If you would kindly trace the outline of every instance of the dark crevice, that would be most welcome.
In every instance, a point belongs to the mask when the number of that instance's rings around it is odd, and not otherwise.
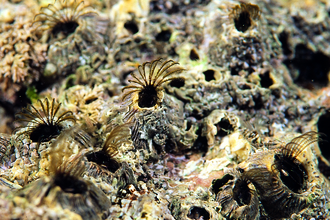
[[[289,41],[289,34],[285,31],[284,31],[279,34],[279,41],[281,42],[282,46],[283,54],[286,55],[291,55],[293,52],[290,46]]]
[[[171,87],[180,88],[184,86],[185,84],[185,79],[182,77],[177,77],[179,78],[175,78],[172,80],[171,81],[169,84]]]

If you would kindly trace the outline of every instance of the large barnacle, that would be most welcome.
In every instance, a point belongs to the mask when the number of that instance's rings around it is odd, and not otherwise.
[[[75,123],[76,120],[71,111],[67,111],[62,113],[63,114],[58,115],[60,109],[61,103],[56,103],[54,98],[50,103],[47,98],[42,101],[38,99],[41,109],[37,109],[34,105],[30,105],[29,108],[23,108],[22,112],[18,113],[17,116],[23,117],[16,120],[25,122],[29,123],[25,126],[17,127],[16,132],[17,138],[25,134],[29,135],[30,139],[34,142],[38,142],[39,143],[48,141],[54,137],[58,136],[64,128],[63,122],[67,121],[71,121]]]
[[[27,199],[29,203],[38,206],[44,205],[48,207],[53,207],[59,204],[63,209],[67,209],[81,216],[82,219],[99,219],[110,206],[110,202],[106,195],[92,183],[83,179],[81,176],[85,171],[84,159],[85,149],[76,155],[67,158],[69,152],[66,143],[62,143],[58,144],[55,142],[59,146],[52,146],[57,149],[50,153],[51,163],[50,170],[51,176],[45,176],[22,189],[16,195]]]
[[[123,144],[128,142],[128,138],[130,135],[130,130],[127,124],[123,124],[114,128],[109,134],[106,139],[102,149],[94,152],[88,153],[86,156],[89,162],[93,163],[92,164],[89,171],[96,170],[96,172],[100,174],[100,173],[110,171],[111,173],[115,173],[120,167],[120,164],[113,158],[117,153],[118,155],[118,150],[122,145]]]
[[[256,5],[249,3],[247,4],[242,2],[240,5],[237,5],[233,8],[232,13],[236,29],[239,31],[244,32],[250,27],[253,23],[254,22],[260,18],[260,12],[261,14],[260,8]]]
[[[42,24],[40,28],[42,28],[45,30],[49,30],[50,34],[53,38],[57,38],[62,39],[66,37],[75,31],[78,26],[82,24],[83,18],[92,14],[95,13],[90,6],[85,6],[83,1],[79,0],[55,0],[55,4],[49,4],[48,7],[42,7],[39,14],[35,16],[35,22],[41,22]]]
[[[312,183],[319,176],[313,171],[313,167],[311,161],[302,162],[302,158],[298,159],[302,152],[310,145],[318,140],[318,133],[312,131],[295,138],[274,154],[272,151],[255,154],[253,158],[248,162],[240,164],[240,168],[244,171],[242,175],[253,183],[257,190],[261,202],[269,217],[274,218],[288,218],[294,213],[298,213],[303,209],[308,207],[313,202],[312,198],[317,198],[319,192],[315,189],[318,187],[312,187]]]
[[[216,200],[218,201],[221,208],[221,214],[228,219],[242,219],[251,220],[259,218],[259,200],[254,186],[248,179],[244,177],[238,172],[228,174],[224,175],[221,179],[217,179],[213,181],[212,186],[212,190],[216,195]]]
[[[146,62],[138,66],[139,74],[131,73],[131,75],[134,79],[129,81],[132,85],[125,86],[122,91],[128,90],[124,94],[122,99],[124,100],[130,96],[131,98],[131,105],[136,105],[140,108],[145,108],[156,107],[160,105],[162,101],[163,91],[164,90],[162,86],[164,83],[172,80],[176,78],[173,74],[182,72],[183,68],[179,66],[173,67],[180,64],[172,60],[168,60],[164,62],[161,58],[150,62]]]

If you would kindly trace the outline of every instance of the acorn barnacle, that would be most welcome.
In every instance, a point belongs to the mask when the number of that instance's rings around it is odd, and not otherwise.
[[[228,219],[244,219],[249,220],[258,219],[259,215],[259,201],[257,193],[255,188],[253,184],[246,178],[239,173],[240,172],[234,172],[226,174],[220,179],[213,180],[212,185],[211,191],[216,194],[216,199],[219,204],[221,208],[220,213]]]
[[[254,23],[256,21],[260,18],[261,11],[259,7],[256,5],[249,3],[243,3],[243,1],[240,5],[236,5],[232,10],[231,14],[232,14],[235,26],[238,31],[243,32],[247,31]]]
[[[122,90],[124,93],[122,99],[126,101],[126,98],[130,97],[130,101],[131,111],[137,108],[146,108],[157,107],[161,105],[164,90],[162,86],[164,83],[172,80],[178,78],[173,75],[183,71],[183,68],[179,66],[176,66],[180,64],[172,60],[162,61],[164,60],[160,58],[151,62],[146,62],[138,66],[139,74],[131,73],[133,79],[129,81],[130,85],[124,87]]]
[[[109,173],[115,173],[120,167],[120,165],[114,157],[114,156],[118,154],[119,147],[120,147],[124,144],[129,142],[128,138],[130,135],[130,130],[127,123],[116,127],[109,133],[105,141],[101,150],[94,151],[87,154],[86,156],[88,160],[91,164],[89,168],[89,173],[92,174],[99,175],[104,173],[108,175],[112,175]]]
[[[34,23],[41,22],[41,26],[38,27],[43,30],[48,30],[51,37],[54,38],[62,39],[68,36],[74,32],[78,26],[82,24],[82,19],[87,16],[97,13],[94,12],[92,7],[84,5],[84,1],[78,0],[55,0],[54,4],[49,4],[48,7],[42,7],[39,14],[36,15]]]
[[[46,142],[54,137],[58,136],[65,127],[64,124],[65,121],[70,121],[74,123],[76,122],[76,119],[71,111],[66,111],[60,114],[59,113],[61,103],[57,103],[54,98],[50,103],[46,97],[43,101],[39,100],[38,101],[40,108],[38,108],[30,104],[28,108],[24,108],[21,112],[16,115],[19,121],[27,122],[27,125],[19,127],[15,129],[16,135],[16,139],[25,134],[29,135],[30,140],[39,144],[42,142]]]
[[[274,151],[263,152],[259,155],[255,154],[253,159],[248,163],[238,165],[244,170],[242,175],[251,181],[257,190],[261,202],[268,216],[272,218],[289,218],[293,213],[297,213],[312,204],[313,200],[312,198],[318,198],[319,191],[315,190],[319,187],[313,187],[317,182],[319,175],[315,172],[313,162],[307,159],[303,160],[303,156],[302,152],[309,146],[318,140],[318,132],[311,131],[295,138],[282,148],[273,152]],[[245,165],[247,164],[251,164],[247,167]]]
[[[63,210],[67,209],[81,216],[82,219],[100,219],[110,206],[110,202],[106,195],[92,183],[85,180],[81,177],[85,171],[84,158],[85,150],[80,151],[77,155],[73,155],[68,158],[68,148],[64,142],[51,147],[58,149],[52,151],[50,155],[51,161],[50,172],[51,176],[45,176],[18,191],[16,195],[27,199],[29,203],[38,206],[44,205],[48,207],[53,207],[57,205],[61,206]]]

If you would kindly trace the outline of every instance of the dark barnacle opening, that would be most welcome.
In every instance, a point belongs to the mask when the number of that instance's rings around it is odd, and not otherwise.
[[[55,25],[52,30],[52,32],[53,36],[57,36],[60,32],[61,33],[65,36],[67,36],[74,32],[79,25],[77,21],[73,20],[67,20],[69,21],[60,22]]]
[[[198,54],[196,50],[195,49],[191,49],[189,57],[191,60],[195,61],[200,59]]]
[[[225,175],[220,179],[216,179],[212,181],[212,185],[211,190],[216,196],[219,192],[221,187],[228,183],[229,181],[234,179],[233,175],[227,174]]]
[[[192,207],[191,207],[188,214],[187,215],[188,218],[196,220],[202,219],[204,220],[208,220],[210,219],[210,215],[208,211],[205,208],[194,206]]]
[[[248,182],[243,180],[237,180],[235,184],[235,186],[233,190],[233,198],[235,199],[239,206],[247,205],[250,204],[251,198],[252,198],[251,193],[251,191],[248,185]]]
[[[155,36],[156,41],[167,42],[168,42],[170,38],[172,33],[171,32],[170,30],[164,30],[162,31],[156,35],[156,38]]]
[[[134,21],[127,21],[124,25],[124,26],[132,35],[136,34],[139,30],[139,29],[137,25]]]
[[[244,32],[250,27],[252,23],[250,15],[251,14],[247,11],[242,11],[237,18],[234,18],[234,20],[235,26],[238,31]]]
[[[141,108],[146,108],[155,106],[157,103],[158,96],[156,88],[152,85],[148,85],[144,87],[139,93],[138,106]]]
[[[288,59],[284,61],[284,64],[290,69],[291,73],[295,79],[295,82],[307,88],[312,89],[316,86],[327,86],[329,82],[328,75],[330,68],[330,59],[327,55],[320,51],[315,52],[303,44],[298,44],[295,48],[295,53],[293,59]],[[299,75],[297,77],[295,71],[296,69]]]
[[[171,81],[169,84],[171,87],[181,88],[182,87],[185,85],[185,79],[182,77],[177,77],[179,78],[175,78],[172,80]]]
[[[329,145],[330,141],[330,131],[329,127],[330,121],[330,111],[328,111],[320,116],[317,123],[318,132],[325,135],[322,136],[322,140],[318,142],[320,150],[321,150],[323,156],[328,160],[330,160],[330,149]]]
[[[291,190],[296,193],[302,193],[305,189],[306,191],[308,175],[306,170],[304,166],[298,162],[293,158],[287,157],[281,154],[276,154],[274,158],[275,158],[275,164],[276,168],[279,172],[281,181]]]
[[[104,167],[111,172],[114,173],[120,168],[120,164],[108,154],[105,152],[101,150],[102,151],[94,152],[90,153],[86,155],[88,161],[93,162],[94,162],[102,167]]]
[[[61,125],[57,124],[39,124],[30,134],[30,139],[34,142],[45,142],[50,140],[50,139],[59,135],[63,128]]]
[[[87,184],[83,181],[69,175],[62,173],[56,174],[54,181],[55,185],[59,186],[64,192],[75,194],[82,194],[86,192],[88,187],[87,188]]]
[[[213,70],[207,70],[203,72],[203,73],[205,77],[205,81],[210,82],[208,81],[215,80],[214,73],[215,75],[215,71]]]
[[[234,127],[233,126],[228,119],[222,118],[216,125],[217,129],[217,133],[216,136],[223,137],[227,135],[233,131],[234,131]]]
[[[270,76],[270,71],[266,71],[266,72],[260,75],[260,83],[261,87],[266,88],[268,88],[274,84],[274,82],[272,78]]]

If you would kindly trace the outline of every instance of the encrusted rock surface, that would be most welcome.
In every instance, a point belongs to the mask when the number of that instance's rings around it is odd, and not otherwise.
[[[36,1],[32,0],[2,0],[0,6],[0,219],[313,219],[328,219],[330,206],[330,134],[329,129],[330,117],[330,3],[324,0],[282,1],[180,0],[113,0],[109,1],[77,0]]]

